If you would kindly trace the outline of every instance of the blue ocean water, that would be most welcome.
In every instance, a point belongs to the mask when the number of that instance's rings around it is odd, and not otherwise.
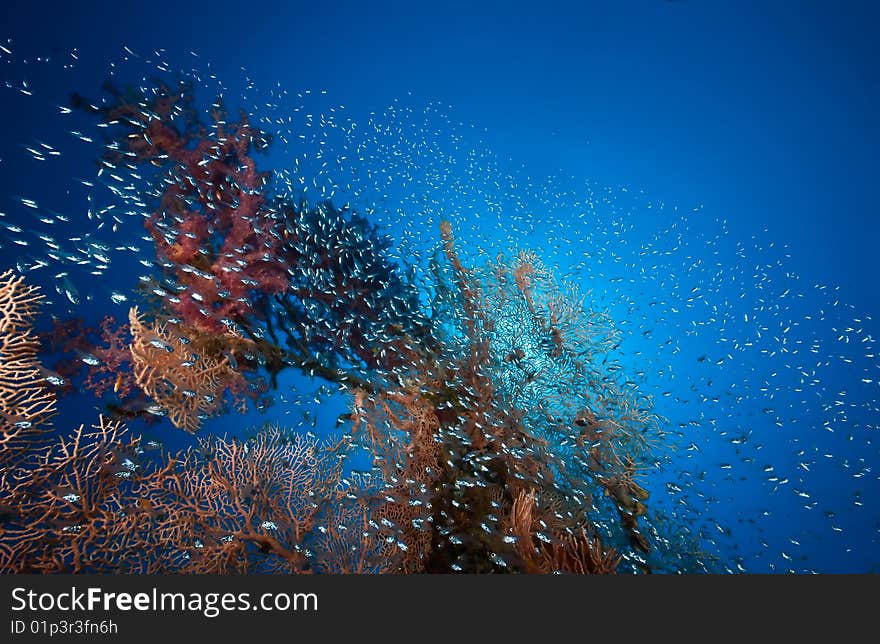
[[[451,219],[465,254],[475,258],[530,248],[610,312],[626,335],[621,347],[623,367],[643,380],[672,435],[661,465],[644,474],[653,504],[692,528],[705,552],[730,571],[875,572],[880,564],[876,436],[878,424],[877,297],[873,248],[879,230],[871,193],[877,168],[878,51],[869,27],[878,16],[872,3],[853,3],[835,12],[820,3],[645,2],[559,4],[457,3],[415,8],[405,3],[281,3],[250,7],[220,1],[207,7],[140,5],[109,12],[79,5],[9,6],[0,37],[4,134],[0,162],[0,209],[14,225],[38,231],[27,198],[72,220],[55,223],[57,237],[87,234],[117,247],[144,235],[139,223],[123,216],[115,231],[111,211],[102,230],[82,213],[103,208],[102,197],[79,181],[95,182],[95,148],[69,131],[98,138],[87,114],[61,114],[73,91],[96,97],[110,73],[121,88],[145,75],[198,69],[199,97],[207,105],[221,90],[229,106],[266,114],[292,141],[273,147],[265,162],[307,178],[316,174],[384,226],[404,257],[437,241],[439,219]],[[128,305],[113,304],[110,292],[132,295],[139,253],[123,251],[99,277],[74,265],[63,278],[50,266],[29,273],[53,297],[58,315],[72,309],[96,323],[106,313],[124,317]],[[286,374],[266,412],[212,419],[202,431],[237,433],[268,418],[325,429],[345,408],[333,397],[302,419],[290,399],[313,392],[321,383]],[[338,159],[343,141],[361,142],[335,176],[301,153],[316,150],[320,138]],[[27,232],[28,247],[12,243],[3,238],[4,269],[40,256],[38,233]],[[62,419],[76,425],[97,413],[94,401],[74,396],[62,400]],[[145,430],[168,446],[185,445],[187,437],[164,423]],[[319,121],[330,114],[359,128],[321,129]],[[79,294],[79,304],[65,303],[67,278]],[[361,182],[347,192],[341,179]]]

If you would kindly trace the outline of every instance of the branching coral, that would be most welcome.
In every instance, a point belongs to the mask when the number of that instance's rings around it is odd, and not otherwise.
[[[327,530],[321,522],[328,518],[349,519],[335,512],[341,496],[338,449],[276,427],[267,427],[246,442],[216,438],[201,441],[197,449],[159,459],[144,458],[139,439],[130,436],[120,423],[102,418],[91,430],[81,427],[55,444],[6,490],[6,516],[0,535],[0,572],[79,572],[196,573],[309,572],[314,559],[328,564],[334,560],[308,548],[322,545]]]
[[[141,512],[157,537],[168,549],[162,554],[177,572],[218,573],[277,572],[309,572],[315,555],[309,548],[316,535],[326,532],[325,521],[342,496],[339,486],[341,467],[338,451],[343,446],[320,444],[318,440],[268,425],[248,441],[214,438],[200,440],[198,447],[181,456],[159,476],[144,477],[133,490],[143,500]]]
[[[260,366],[273,378],[287,366],[352,386],[363,386],[378,373],[386,375],[398,365],[393,347],[402,343],[429,343],[429,323],[420,312],[419,291],[389,256],[390,241],[362,216],[326,202],[310,205],[303,200],[296,202],[286,191],[274,196],[272,173],[259,171],[252,153],[266,149],[271,137],[251,124],[245,113],[232,122],[218,99],[206,124],[192,107],[192,87],[184,84],[125,94],[110,87],[115,99],[102,109],[77,96],[76,105],[101,116],[112,135],[106,151],[107,162],[159,169],[147,173],[153,210],[145,222],[155,246],[160,273],[143,286],[161,300],[157,308],[164,317],[178,318],[185,327],[200,332],[240,331],[257,344]]]
[[[174,425],[190,432],[196,432],[204,419],[218,412],[222,407],[226,390],[238,396],[242,403],[247,390],[247,382],[234,365],[233,349],[248,342],[230,332],[216,340],[213,352],[203,353],[198,349],[205,346],[204,336],[199,331],[178,327],[176,334],[168,324],[158,322],[148,323],[134,306],[130,312],[129,321],[132,335],[131,352],[135,379],[139,387],[167,414]]]
[[[210,437],[180,456],[140,462],[140,443],[115,422],[103,420],[90,432],[82,428],[32,459],[28,467],[5,475],[4,566],[19,570],[114,570],[206,572],[425,571],[614,572],[621,557],[603,544],[603,537],[615,539],[591,492],[604,489],[632,546],[645,551],[649,544],[638,528],[648,493],[635,481],[640,461],[651,446],[644,433],[655,424],[647,402],[601,373],[608,347],[617,337],[597,313],[581,318],[576,294],[562,295],[549,272],[531,254],[481,270],[467,269],[457,254],[450,227],[442,228],[449,279],[439,274],[432,331],[418,339],[402,327],[383,339],[381,358],[365,386],[352,386],[354,438],[373,455],[377,479],[356,487],[342,484],[341,451],[271,426],[245,442]],[[249,389],[238,362],[256,363],[266,349],[230,330],[215,334],[179,321],[149,321],[133,307],[129,321],[134,381],[177,426],[195,432],[203,419],[220,411],[227,392],[242,399]],[[5,331],[24,333],[23,355],[32,380],[41,373],[27,329],[33,292],[7,298],[25,305],[24,314],[10,312]],[[340,360],[331,342],[323,350]],[[310,339],[303,350],[320,354]],[[324,320],[331,331],[341,321]]]
[[[632,546],[645,551],[649,544],[638,528],[648,494],[635,480],[639,464],[650,445],[644,434],[654,423],[648,404],[601,373],[608,347],[616,337],[598,314],[579,317],[579,300],[561,295],[549,272],[531,254],[481,270],[467,269],[457,254],[450,227],[442,228],[449,278],[439,273],[432,331],[418,339],[402,328],[383,339],[381,363],[364,364],[372,379],[351,388],[353,437],[373,455],[377,479],[357,487],[342,484],[341,452],[276,427],[264,429],[248,442],[208,437],[183,455],[141,463],[139,442],[115,423],[103,420],[90,432],[81,429],[31,462],[31,482],[24,481],[23,470],[6,476],[9,520],[4,526],[5,565],[44,571],[120,570],[204,572],[309,571],[614,572],[621,557],[602,540],[616,538],[592,493],[604,489]],[[203,419],[220,411],[227,392],[242,399],[249,390],[238,361],[254,362],[266,349],[230,330],[215,334],[179,321],[149,321],[133,307],[129,320],[133,374],[140,389],[179,427],[195,432]],[[341,367],[340,355],[331,344],[323,348]],[[331,331],[341,321],[324,320]],[[310,341],[303,351],[319,353]]]
[[[0,274],[0,465],[7,467],[17,460],[21,453],[41,437],[45,423],[55,414],[56,399],[46,380],[47,372],[40,364],[37,358],[39,344],[32,330],[33,321],[42,298],[37,287],[25,285],[22,277],[17,277],[10,270]]]
[[[100,394],[134,385],[150,402],[136,411],[168,416],[174,425],[194,433],[205,419],[255,395],[254,377],[290,368],[334,382],[351,398],[351,436],[332,446],[270,425],[246,441],[208,436],[183,453],[151,457],[118,423],[103,419],[91,430],[79,429],[3,475],[5,520],[0,565],[15,571],[260,572],[614,572],[625,554],[651,547],[638,521],[646,515],[647,491],[636,481],[662,434],[651,405],[633,381],[622,378],[612,354],[622,337],[606,315],[585,306],[586,297],[562,283],[530,252],[472,268],[460,257],[451,225],[444,222],[429,286],[391,258],[390,242],[362,216],[326,202],[295,204],[290,194],[272,195],[271,175],[258,171],[251,153],[265,147],[268,138],[244,116],[230,123],[219,101],[205,126],[192,109],[190,87],[116,96],[116,103],[98,111],[116,137],[107,147],[108,162],[156,169],[146,226],[155,245],[158,274],[141,281],[157,299],[145,314],[132,307],[127,331],[104,324],[100,347],[84,333],[71,336],[71,347],[96,359],[87,382]],[[44,424],[54,409],[28,328],[38,296],[7,273],[0,277],[1,328],[0,401],[5,443],[29,446],[34,427]],[[351,439],[372,456],[371,472],[343,478],[343,464]]]
[[[357,480],[363,478],[355,475],[350,479],[344,479],[345,494],[327,508],[326,520],[316,534],[313,542],[314,560],[313,570],[320,573],[357,574],[394,572],[400,569],[398,558],[388,553],[386,541],[376,532],[374,515],[375,501],[371,501],[367,492],[371,487],[369,482]]]
[[[101,418],[93,428],[78,427],[70,436],[59,436],[49,450],[35,458],[28,468],[20,471],[14,484],[6,483],[8,518],[3,524],[0,570],[7,572],[92,572],[143,571],[137,566],[142,553],[147,554],[155,547],[154,536],[141,525],[133,513],[134,499],[131,495],[129,478],[136,475],[138,441],[128,435],[121,423]]]
[[[375,512],[385,520],[379,532],[389,545],[384,552],[397,558],[399,571],[431,571],[612,572],[620,561],[614,549],[604,550],[599,526],[608,538],[646,550],[649,544],[637,528],[647,494],[635,481],[636,465],[649,451],[648,433],[657,426],[647,400],[630,401],[633,395],[602,371],[608,352],[619,338],[606,316],[585,310],[578,294],[561,289],[533,254],[522,254],[509,264],[500,261],[483,270],[468,269],[458,255],[450,225],[441,228],[448,271],[436,264],[437,286],[434,319],[437,342],[430,351],[410,356],[396,372],[396,381],[372,392],[356,392],[352,418],[361,441],[376,457],[376,465],[384,480],[384,502]],[[593,499],[595,490],[604,490],[612,503],[603,510]],[[609,533],[608,510],[620,513],[619,530]]]
[[[362,391],[355,392],[353,419],[355,431],[362,435],[362,442],[372,453],[387,484],[376,497],[378,501],[373,513],[374,533],[382,540],[381,556],[402,572],[417,572],[423,569],[432,547],[429,526],[432,499],[441,471],[441,446],[439,440],[440,423],[430,397],[422,396],[417,385],[412,385],[372,396]]]
[[[521,558],[526,571],[532,573],[607,574],[615,573],[621,558],[614,549],[604,549],[600,537],[596,535],[590,535],[585,528],[553,534],[541,533],[541,525],[546,526],[549,518],[546,511],[542,518],[536,510],[534,491],[527,492],[523,491],[517,497],[512,505],[509,520],[509,530],[516,543],[516,549]]]
[[[629,542],[641,551],[650,546],[638,529],[638,518],[644,514],[647,492],[635,482],[637,466],[663,438],[657,418],[651,413],[651,400],[639,394],[636,382],[618,377],[619,366],[610,358],[612,350],[622,339],[606,314],[585,308],[584,299],[574,288],[561,285],[533,253],[520,253],[512,262],[499,261],[473,276],[483,297],[484,314],[493,318],[488,369],[501,397],[524,413],[522,421],[533,441],[545,445],[543,460],[552,466],[555,487],[572,502],[593,497],[592,489],[599,485],[618,508],[621,526]]]
[[[130,436],[120,422],[101,418],[92,429],[81,426],[69,435],[53,436],[49,420],[56,402],[35,356],[39,347],[30,329],[40,294],[9,273],[0,276],[0,346],[2,350],[0,401],[3,413],[3,440],[0,452],[0,572],[220,572],[262,570],[306,571],[310,566],[309,540],[322,517],[347,518],[334,512],[343,493],[339,484],[344,444],[333,447],[271,426],[247,442],[219,439],[202,440],[198,449],[165,458],[144,459],[139,438]],[[167,353],[173,339],[162,325],[146,325],[133,309],[131,318],[134,340],[132,351],[141,383],[161,378],[155,365],[163,364],[145,346]],[[221,395],[232,371],[223,361],[208,378]],[[170,387],[185,387],[191,382],[165,372]],[[205,350],[211,343],[199,336],[193,343]],[[247,341],[221,343],[244,347]],[[177,400],[170,393],[160,401]],[[179,418],[188,419],[186,408]]]

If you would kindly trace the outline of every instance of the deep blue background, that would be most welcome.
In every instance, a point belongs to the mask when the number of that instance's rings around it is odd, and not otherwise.
[[[489,129],[487,139],[496,149],[541,170],[581,173],[603,183],[645,187],[656,197],[704,204],[737,220],[765,221],[778,238],[787,238],[802,256],[805,269],[842,285],[850,301],[873,303],[878,295],[873,247],[880,228],[873,197],[878,165],[878,64],[880,49],[875,30],[880,10],[874,2],[759,1],[749,2],[640,1],[564,3],[225,2],[127,3],[102,7],[79,2],[4,3],[4,31],[24,42],[54,44],[59,52],[77,46],[117,53],[121,43],[142,51],[160,47],[192,49],[231,76],[243,64],[263,87],[280,80],[292,87],[328,88],[351,97],[362,110],[407,92],[451,102],[462,116]]]
[[[501,155],[523,163],[537,176],[559,171],[605,184],[644,188],[652,198],[704,209],[728,221],[732,238],[747,238],[767,226],[766,239],[788,243],[792,265],[807,287],[817,282],[841,286],[841,295],[863,318],[879,314],[874,248],[879,230],[874,196],[877,179],[880,47],[874,33],[880,11],[875,3],[763,2],[713,2],[645,0],[640,2],[530,3],[440,3],[436,6],[395,3],[338,2],[330,3],[135,3],[102,8],[86,3],[5,3],[0,38],[13,37],[18,47],[64,57],[77,46],[94,67],[80,70],[93,88],[103,79],[106,60],[117,56],[122,44],[140,52],[165,47],[177,53],[194,50],[224,78],[236,77],[243,65],[259,86],[327,89],[347,103],[355,117],[380,109],[405,92],[450,104],[461,119],[486,128],[482,140]],[[825,570],[864,571],[877,563],[877,503],[869,493],[870,514],[851,517],[848,535],[861,530],[854,556],[829,542],[817,523],[809,566]],[[34,116],[7,103],[0,107],[7,139],[30,129]],[[784,567],[777,554],[800,515],[775,521],[760,538],[775,543],[769,559]],[[821,510],[834,505],[836,477],[814,482],[829,495]],[[877,452],[845,454],[830,446],[840,458],[864,458],[877,465]],[[736,535],[742,550],[759,549],[757,537]],[[735,525],[743,513],[733,509],[721,522]],[[3,206],[19,185],[3,185]],[[772,462],[793,458],[786,445]],[[709,457],[697,469],[714,467]]]

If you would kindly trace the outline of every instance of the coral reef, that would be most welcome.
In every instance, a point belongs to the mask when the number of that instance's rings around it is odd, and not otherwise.
[[[7,572],[170,572],[203,573],[419,572],[614,573],[625,559],[645,568],[651,533],[645,529],[648,493],[636,480],[649,457],[663,442],[661,423],[635,383],[622,377],[612,354],[621,337],[608,316],[588,307],[588,298],[559,282],[534,253],[469,267],[459,254],[451,225],[444,221],[428,281],[392,259],[391,243],[366,217],[326,201],[312,204],[273,192],[270,173],[259,171],[252,153],[265,149],[270,139],[243,115],[231,123],[219,101],[205,126],[193,106],[191,87],[158,85],[152,92],[119,93],[103,108],[78,97],[77,104],[100,117],[111,136],[104,161],[153,170],[150,213],[145,226],[155,248],[155,274],[141,280],[143,300],[130,310],[127,326],[106,318],[98,330],[72,320],[56,320],[49,347],[74,356],[57,362],[55,376],[38,363],[39,342],[32,329],[40,295],[9,271],[0,276],[0,415],[3,430],[0,570]],[[122,420],[166,417],[176,427],[195,434],[206,420],[258,399],[286,368],[333,385],[350,410],[338,420],[347,432],[327,443],[300,432],[268,424],[244,440],[207,434],[186,450],[161,453],[127,429]],[[81,376],[85,364],[84,388],[107,401],[109,414],[66,435],[51,424],[57,390]],[[369,471],[349,471],[348,460],[356,451],[370,460]]]
[[[9,269],[0,275],[0,433],[0,444],[2,448],[0,459],[4,471],[41,437],[41,429],[55,413],[56,400],[46,381],[47,373],[38,361],[39,342],[31,329],[42,298],[37,288],[25,285],[23,277],[17,276]]]
[[[220,335],[206,335],[198,330],[179,327],[174,332],[165,323],[147,323],[135,307],[130,310],[129,322],[132,338],[130,349],[134,375],[137,385],[169,418],[175,426],[190,432],[197,432],[202,420],[221,411],[226,391],[239,399],[238,407],[243,407],[248,388],[245,378],[236,368],[235,352],[252,350],[248,341],[230,332]]]

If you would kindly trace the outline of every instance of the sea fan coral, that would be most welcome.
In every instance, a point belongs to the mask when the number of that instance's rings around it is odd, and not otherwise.
[[[28,468],[18,472],[15,483],[7,481],[4,491],[8,516],[2,527],[3,548],[0,552],[0,571],[35,573],[138,571],[139,553],[149,553],[155,546],[153,537],[131,512],[132,504],[129,479],[136,474],[138,440],[128,435],[122,423],[101,417],[94,427],[80,426],[68,436],[59,436],[44,453],[35,456]]]
[[[44,424],[55,414],[56,398],[46,379],[49,372],[40,365],[37,356],[40,346],[32,330],[32,325],[42,298],[37,287],[25,285],[22,277],[15,276],[11,270],[0,274],[0,464],[7,466],[42,435]]]
[[[437,288],[434,306],[435,341],[430,350],[413,348],[395,373],[396,382],[356,392],[352,418],[358,439],[372,453],[385,481],[375,516],[383,518],[378,532],[386,542],[383,551],[403,572],[428,571],[612,572],[620,561],[614,549],[602,546],[601,530],[608,540],[645,550],[650,546],[639,530],[638,518],[644,514],[646,492],[635,483],[636,465],[649,451],[656,420],[650,413],[650,401],[631,402],[630,392],[600,372],[616,333],[606,317],[584,310],[578,294],[563,291],[533,254],[520,254],[511,264],[500,261],[484,269],[467,268],[459,257],[450,225],[441,228],[446,267],[436,264]],[[594,490],[604,488],[611,503],[600,504]],[[614,514],[620,514],[617,530],[609,530]]]
[[[451,224],[445,221],[429,275],[392,258],[391,241],[362,215],[324,200],[312,205],[287,193],[272,195],[271,174],[258,171],[251,153],[268,143],[245,115],[231,124],[218,101],[206,126],[191,108],[191,87],[119,94],[108,108],[87,107],[100,114],[114,139],[107,145],[105,162],[139,169],[147,162],[158,168],[141,203],[155,250],[157,274],[140,278],[149,300],[130,309],[127,329],[105,321],[100,346],[74,326],[69,349],[92,357],[89,384],[100,393],[128,389],[129,380],[148,401],[127,398],[111,409],[127,416],[164,417],[191,434],[233,404],[240,410],[261,391],[257,379],[291,368],[335,384],[351,409],[338,420],[352,429],[335,445],[269,425],[247,440],[210,436],[179,454],[148,453],[120,424],[102,418],[91,431],[81,428],[30,459],[32,482],[20,471],[5,477],[10,520],[5,525],[6,566],[45,571],[230,572],[614,572],[624,551],[636,557],[651,547],[639,521],[647,514],[647,492],[636,479],[662,434],[650,402],[633,381],[621,378],[610,354],[621,338],[608,316],[585,306],[586,297],[561,282],[530,252],[471,267],[460,256]],[[40,371],[28,331],[34,294],[6,274],[9,323],[0,330],[20,340],[2,348],[21,359],[8,381],[0,379],[5,433],[17,436],[52,413],[54,398],[38,383]],[[369,471],[342,475],[349,448],[361,447],[372,460]],[[13,377],[32,388],[19,395]]]
[[[270,425],[263,428],[247,441],[214,437],[200,440],[197,448],[189,450],[158,475],[142,477],[133,490],[140,501],[140,513],[158,539],[167,546],[159,561],[164,570],[179,572],[219,573],[276,572],[309,572],[315,555],[312,549],[319,527],[326,532],[322,523],[340,500],[341,461],[337,456],[344,445],[321,444],[315,439]]]
[[[226,390],[238,397],[241,405],[247,390],[247,383],[243,376],[235,367],[234,349],[246,345],[247,341],[231,333],[215,338],[214,350],[203,354],[199,348],[207,348],[205,336],[197,330],[178,327],[176,332],[167,324],[159,322],[148,323],[135,307],[130,310],[129,321],[132,335],[131,352],[135,378],[138,385],[170,419],[175,426],[190,432],[196,432],[204,419],[222,410]]]

